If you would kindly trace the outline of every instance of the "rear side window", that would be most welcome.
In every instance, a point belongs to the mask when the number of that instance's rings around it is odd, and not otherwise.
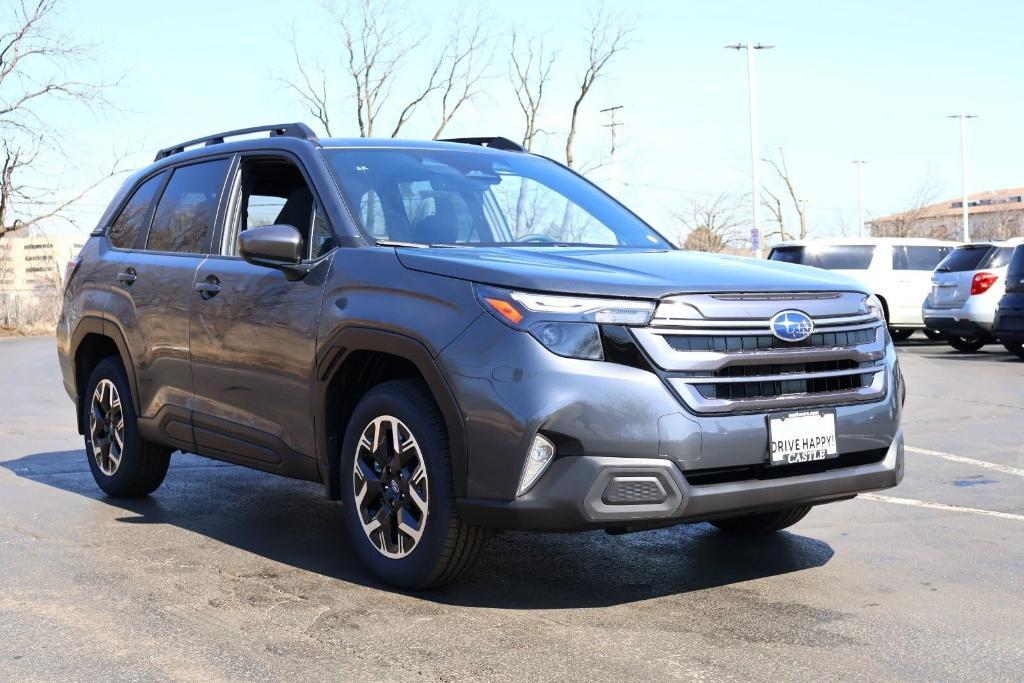
[[[952,247],[940,246],[893,246],[893,270],[926,271],[930,272],[952,251]]]
[[[977,270],[981,261],[995,248],[990,245],[980,245],[976,246],[969,246],[959,247],[955,249],[937,266],[936,270],[943,272],[961,272]]]
[[[165,174],[160,173],[141,184],[136,190],[107,231],[107,236],[113,246],[122,249],[131,249],[135,247],[139,235],[144,229],[146,219],[155,194],[159,188]]]
[[[869,268],[874,254],[875,247],[871,245],[818,245],[814,246],[779,247],[773,250],[770,256],[771,260],[788,262],[831,270],[865,270]]]
[[[146,247],[150,251],[174,252],[200,254],[208,252],[219,200],[229,162],[227,158],[189,165],[175,169],[157,205],[151,226]]]
[[[1013,247],[1000,247],[992,250],[979,266],[981,268],[999,268],[1007,266],[1013,252]]]

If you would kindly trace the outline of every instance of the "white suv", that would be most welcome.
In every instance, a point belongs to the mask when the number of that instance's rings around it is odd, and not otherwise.
[[[932,289],[923,306],[922,315],[928,327],[945,332],[952,347],[963,352],[973,352],[994,341],[992,330],[996,309],[1005,289],[1007,269],[1015,244],[1024,243],[1024,239],[1019,238],[1006,242],[982,242],[963,245],[957,248],[938,264],[931,278]]]
[[[942,339],[943,335],[925,325],[920,307],[930,292],[932,271],[956,246],[954,242],[917,238],[837,238],[829,239],[783,242],[773,247],[768,259],[824,268],[849,276],[864,284],[881,300],[892,337],[896,340],[905,340],[916,330],[923,330],[931,339]]]

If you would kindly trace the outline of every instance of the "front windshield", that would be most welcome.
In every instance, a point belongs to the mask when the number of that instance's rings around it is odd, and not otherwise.
[[[672,247],[646,224],[588,182],[548,160],[526,154],[493,152],[485,149],[450,150],[440,149],[335,148],[323,150],[345,197],[365,232],[377,240],[456,246],[574,246],[668,248]]]

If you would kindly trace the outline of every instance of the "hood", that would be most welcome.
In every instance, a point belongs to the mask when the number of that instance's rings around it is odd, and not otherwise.
[[[542,248],[498,247],[434,248],[396,248],[398,258],[405,267],[413,270],[508,288],[557,293],[652,299],[683,293],[856,291],[867,293],[864,285],[844,276],[822,269],[779,262],[685,251],[546,247]]]

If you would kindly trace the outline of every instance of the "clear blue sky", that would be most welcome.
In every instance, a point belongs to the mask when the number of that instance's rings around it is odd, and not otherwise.
[[[835,232],[841,216],[850,229],[856,225],[856,173],[851,159],[866,158],[866,205],[870,215],[901,209],[928,176],[942,199],[959,193],[959,141],[957,123],[944,117],[964,109],[981,115],[970,127],[971,187],[976,190],[1024,185],[1024,140],[1020,132],[1023,2],[866,2],[663,1],[609,2],[605,7],[636,18],[633,46],[609,67],[609,77],[593,91],[582,121],[578,157],[596,156],[609,142],[600,108],[624,104],[620,176],[630,184],[619,194],[653,223],[667,229],[671,213],[691,200],[723,192],[744,193],[750,188],[745,64],[743,54],[722,49],[724,44],[748,39],[778,45],[758,55],[762,147],[765,152],[783,145],[798,189],[810,203],[812,224],[819,233]],[[82,40],[98,43],[100,63],[111,72],[129,72],[119,96],[126,112],[99,120],[58,111],[68,129],[84,134],[85,146],[101,158],[117,143],[142,146],[133,163],[144,166],[158,147],[209,132],[267,122],[311,119],[278,79],[291,73],[291,56],[285,37],[293,21],[302,40],[328,55],[332,38],[317,0],[283,2],[180,0],[170,4],[132,1],[69,2],[60,23]],[[581,30],[588,2],[519,0],[481,3],[497,27],[517,25],[525,32],[542,32],[559,53],[542,127],[564,132],[568,106],[587,44]],[[458,118],[446,133],[522,135],[513,94],[499,53],[498,77],[489,83],[487,97]],[[449,0],[409,3],[429,41],[440,35],[446,22],[477,5]],[[92,220],[112,190],[106,187],[80,207],[84,222]],[[430,136],[433,122],[428,110],[406,130],[409,136]],[[346,132],[356,134],[353,116],[342,117],[346,82],[338,80],[337,117],[353,122]],[[554,135],[545,153],[561,156]]]

